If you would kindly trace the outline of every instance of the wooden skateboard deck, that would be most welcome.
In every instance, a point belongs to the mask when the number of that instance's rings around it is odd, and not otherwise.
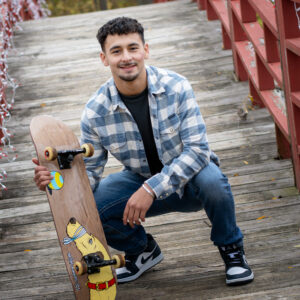
[[[113,300],[116,296],[116,275],[111,265],[103,266],[98,273],[78,275],[78,267],[73,263],[82,261],[82,258],[93,253],[98,253],[103,260],[107,261],[111,259],[103,230],[87,175],[82,157],[83,153],[74,156],[69,168],[61,169],[57,159],[51,160],[47,159],[48,152],[44,150],[50,146],[58,152],[65,150],[76,149],[81,149],[77,138],[71,130],[62,122],[50,116],[38,116],[32,119],[30,126],[30,132],[36,151],[40,165],[47,167],[54,178],[46,191],[53,217],[58,237],[62,252],[73,288],[77,300],[98,299],[107,299]],[[65,157],[64,160],[70,159],[70,157]],[[79,267],[83,267],[80,262]],[[63,160],[63,163],[69,164]]]

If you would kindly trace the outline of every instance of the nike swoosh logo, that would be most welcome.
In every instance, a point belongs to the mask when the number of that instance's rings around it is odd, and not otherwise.
[[[152,255],[154,252],[157,246],[156,246],[150,254],[149,254],[145,259],[143,255],[141,259],[141,264],[145,264],[152,256]]]

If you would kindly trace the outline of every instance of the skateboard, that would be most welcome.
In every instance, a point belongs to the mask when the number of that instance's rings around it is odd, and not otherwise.
[[[116,296],[116,290],[117,280],[114,268],[122,267],[125,263],[124,257],[120,255],[110,256],[104,233],[83,161],[83,156],[92,156],[94,151],[92,144],[85,144],[80,147],[77,137],[63,122],[49,116],[38,116],[33,118],[30,124],[30,131],[40,165],[47,167],[53,178],[46,191],[63,256],[72,285],[77,300],[97,299],[114,300]]]

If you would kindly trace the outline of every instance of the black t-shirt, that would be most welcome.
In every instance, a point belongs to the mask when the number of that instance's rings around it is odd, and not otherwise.
[[[154,139],[152,127],[149,110],[148,97],[148,87],[143,92],[137,95],[131,96],[126,96],[119,93],[122,100],[130,112],[132,116],[137,124],[140,133],[142,138],[148,163],[150,170],[151,174],[153,175],[160,172],[163,166],[159,158],[156,146]]]

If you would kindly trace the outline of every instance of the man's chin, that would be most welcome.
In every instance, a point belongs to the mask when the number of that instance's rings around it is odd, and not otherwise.
[[[131,75],[119,75],[119,78],[125,81],[126,81],[130,82],[135,80],[138,76],[138,74],[133,74]]]

